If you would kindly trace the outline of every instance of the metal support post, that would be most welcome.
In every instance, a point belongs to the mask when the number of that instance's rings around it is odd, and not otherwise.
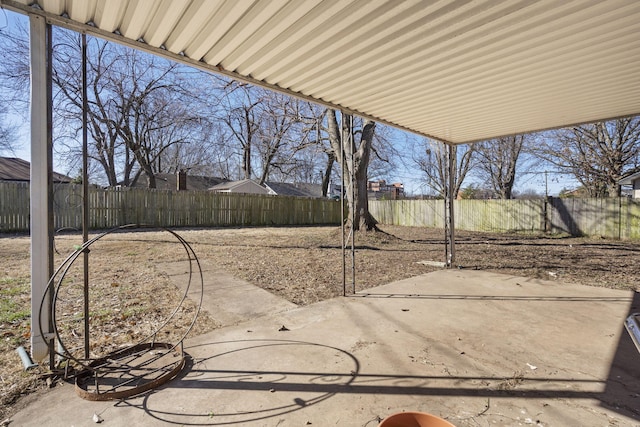
[[[88,178],[88,138],[87,121],[88,109],[87,86],[87,51],[86,34],[82,33],[82,99],[83,103],[82,114],[82,136],[83,140],[82,177],[82,188],[83,192],[82,205],[82,228],[83,244],[88,241],[89,215]],[[90,336],[89,313],[89,250],[85,249],[83,255],[83,273],[84,295],[84,357],[88,360],[90,356]]]
[[[340,192],[341,210],[341,238],[342,260],[342,274],[343,296],[346,296],[346,256],[345,233],[345,201],[344,197],[345,193],[345,175],[344,136],[342,131],[341,133],[341,140],[339,158],[340,158],[341,172],[340,176],[341,178]]]
[[[357,184],[355,178],[355,144],[353,132],[353,115],[348,115],[349,120],[348,123],[348,138],[347,138],[350,149],[349,151],[351,155],[350,159],[349,176],[351,195],[351,202],[350,235],[351,239],[350,243],[351,247],[351,269],[352,293],[355,294],[356,288],[356,277],[355,254],[355,235],[356,207],[357,202],[356,199],[356,193],[355,189]]]
[[[445,262],[448,268],[452,268],[455,263],[455,232],[454,207],[456,180],[456,167],[457,163],[456,154],[457,150],[454,145],[448,145],[448,154],[447,158],[448,162],[447,173],[448,180],[447,185],[447,189],[445,192]]]
[[[30,15],[31,112],[31,156],[30,189],[31,275],[31,354],[34,361],[41,362],[48,354],[52,355],[49,335],[51,331],[50,301],[44,298],[46,293],[48,281],[53,272],[52,179],[51,99],[50,74],[50,62],[51,28],[42,16]],[[44,318],[38,323],[41,311]],[[44,331],[40,331],[39,323],[43,325]]]

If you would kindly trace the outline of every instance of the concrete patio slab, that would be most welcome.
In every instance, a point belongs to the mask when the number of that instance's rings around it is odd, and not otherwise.
[[[202,295],[202,309],[208,311],[217,322],[222,326],[234,325],[247,320],[296,308],[297,305],[243,280],[234,277],[216,268],[214,262],[205,259],[200,260],[202,273],[202,288],[199,287],[199,279],[195,273],[187,294],[193,301],[198,301]],[[188,260],[179,262],[166,263],[159,266],[184,293],[190,274]]]
[[[76,396],[72,386],[65,384],[46,393],[29,397],[31,402],[12,419],[15,426],[90,426],[93,414],[100,414],[106,426],[217,425],[266,426],[377,426],[380,418],[405,410],[425,411],[445,418],[457,426],[640,426],[640,356],[624,330],[623,321],[630,311],[640,311],[638,293],[542,281],[471,270],[444,270],[378,287],[352,297],[339,298],[241,322],[189,340],[185,345],[193,363],[176,379],[147,395],[116,402],[89,402]]]

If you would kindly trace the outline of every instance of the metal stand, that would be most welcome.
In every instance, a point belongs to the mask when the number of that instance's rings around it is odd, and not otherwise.
[[[38,325],[41,334],[44,327],[43,320],[49,307],[46,303],[52,295],[53,301],[50,312],[53,323],[53,334],[59,348],[52,353],[66,360],[65,379],[71,369],[71,375],[75,375],[77,392],[81,397],[91,400],[102,400],[119,399],[139,394],[166,382],[172,378],[185,366],[186,360],[183,345],[184,340],[194,326],[201,307],[204,290],[203,276],[199,261],[191,246],[178,234],[162,227],[144,226],[131,224],[110,230],[90,239],[63,261],[49,280],[47,290],[41,302]],[[189,273],[183,293],[172,312],[165,318],[154,321],[153,330],[137,342],[109,353],[92,357],[86,355],[86,348],[81,352],[81,346],[74,345],[74,335],[68,333],[69,321],[75,322],[74,317],[70,319],[64,304],[64,291],[74,286],[73,282],[65,279],[75,261],[89,250],[90,246],[112,233],[126,232],[136,228],[164,231],[173,236],[182,247],[189,264]],[[168,336],[167,332],[177,314],[183,310],[194,281],[199,280],[199,287],[196,291],[200,296],[191,321],[187,326],[181,322],[184,331],[175,343],[157,342],[157,338]]]

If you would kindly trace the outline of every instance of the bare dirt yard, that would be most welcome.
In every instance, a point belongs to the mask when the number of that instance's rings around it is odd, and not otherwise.
[[[341,295],[343,291],[342,235],[339,227],[298,227],[294,228],[241,228],[176,230],[192,247],[203,265],[212,266],[276,294],[296,304],[305,305]],[[159,267],[162,263],[186,259],[184,249],[171,234],[161,231],[112,233],[91,246],[90,261],[91,306],[90,311],[92,358],[143,339],[175,309],[181,294]],[[481,233],[458,231],[455,268],[488,270],[505,274],[611,288],[640,290],[640,242],[620,241],[596,238]],[[19,397],[51,385],[45,366],[25,372],[15,348],[29,345],[30,315],[29,236],[0,234],[0,424],[20,407]],[[442,230],[381,225],[382,232],[358,233],[355,238],[355,273],[356,291],[429,272],[440,268],[420,261],[444,261],[444,234]],[[82,263],[80,258],[68,271],[60,287],[56,312],[60,329],[70,352],[80,357],[82,339]],[[194,336],[218,327],[214,313],[201,312],[192,330],[188,329],[195,314],[195,303],[186,301],[162,332],[164,341],[173,342],[187,332]],[[79,234],[58,234],[55,241],[57,266],[82,242]],[[351,291],[352,261],[347,250],[347,290]]]

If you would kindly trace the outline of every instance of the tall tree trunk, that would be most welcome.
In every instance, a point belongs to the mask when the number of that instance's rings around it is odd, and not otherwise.
[[[333,151],[327,152],[328,157],[322,181],[322,196],[327,197],[329,193],[329,186],[330,182],[331,174],[335,160],[335,155]]]
[[[376,224],[378,223],[370,213],[368,207],[368,192],[367,185],[368,181],[365,170],[363,179],[363,171],[357,171],[356,174],[355,199],[355,217],[354,219],[355,223],[354,230],[365,230],[369,231],[377,229]]]
[[[157,188],[157,182],[155,176],[156,175],[152,172],[148,174],[147,173],[148,187],[146,188],[153,189]]]
[[[156,179],[150,163],[146,160],[138,148],[134,153],[140,167],[146,176],[147,178],[147,188],[152,189],[156,189]]]
[[[352,226],[354,230],[370,231],[377,230],[375,218],[369,213],[367,185],[368,177],[368,169],[373,139],[375,132],[375,122],[368,120],[364,121],[360,136],[360,142],[357,146],[354,136],[347,141],[342,140],[343,135],[354,135],[353,129],[352,116],[343,113],[341,119],[341,126],[339,126],[335,110],[329,109],[327,113],[329,138],[336,159],[344,170],[347,177],[354,176],[356,181],[353,194],[346,192],[349,222],[353,217]]]
[[[262,166],[262,170],[260,175],[259,182],[260,185],[264,185],[264,184],[269,176],[269,174],[271,170],[271,163],[272,163],[276,153],[277,152],[273,151],[266,157],[265,161]]]
[[[242,168],[244,176],[244,179],[250,179],[251,177],[251,144],[249,143],[243,147],[243,163]]]

